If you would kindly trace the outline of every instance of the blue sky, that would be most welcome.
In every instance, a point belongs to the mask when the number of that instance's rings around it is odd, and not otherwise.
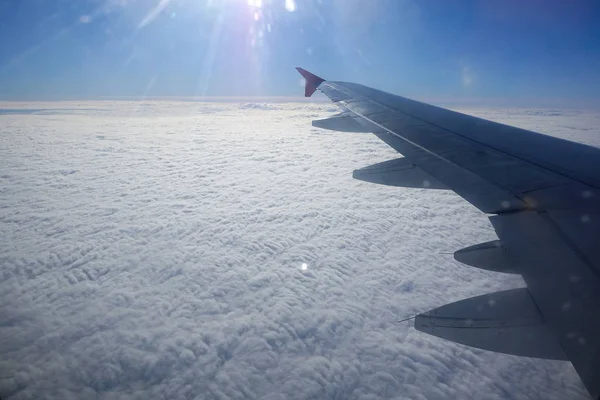
[[[300,79],[293,67],[302,66],[327,79],[353,81],[410,97],[443,102],[450,100],[496,104],[600,105],[600,2],[592,0],[288,0],[6,0],[0,3],[0,100],[88,99],[126,97],[141,98],[163,96],[296,96],[301,94]]]

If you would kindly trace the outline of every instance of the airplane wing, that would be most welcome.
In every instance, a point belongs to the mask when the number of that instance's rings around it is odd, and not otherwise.
[[[455,259],[471,266],[494,271],[521,274],[528,287],[479,296],[440,307],[415,317],[415,328],[439,337],[488,350],[524,356],[571,361],[593,399],[600,399],[600,149],[481,119],[419,102],[354,83],[326,81],[301,68],[296,68],[306,80],[305,95],[310,96],[318,89],[341,109],[341,113],[330,118],[312,122],[315,127],[350,132],[371,132],[405,157],[354,170],[353,178],[386,185],[452,190],[488,215],[499,240],[475,245],[455,252]]]

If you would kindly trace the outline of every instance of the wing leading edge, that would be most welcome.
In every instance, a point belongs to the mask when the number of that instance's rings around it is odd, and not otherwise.
[[[354,178],[391,186],[446,188],[454,191],[482,211],[489,214],[499,240],[472,246],[455,252],[456,260],[475,267],[501,272],[522,274],[528,288],[485,295],[440,307],[418,316],[415,322],[416,329],[453,341],[493,351],[541,358],[570,360],[591,396],[600,400],[600,253],[600,149],[485,120],[426,104],[353,83],[327,81],[303,69],[297,68],[306,80],[305,96],[310,96],[318,89],[341,108],[343,120],[314,124],[329,129],[357,132],[371,132],[406,157],[355,170]],[[497,309],[476,306],[484,303],[498,305]]]

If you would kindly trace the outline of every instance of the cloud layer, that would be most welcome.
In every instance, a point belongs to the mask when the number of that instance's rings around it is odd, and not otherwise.
[[[415,331],[410,322],[398,324],[396,320],[466,297],[524,285],[520,278],[485,272],[456,263],[449,252],[496,237],[486,217],[451,192],[385,187],[352,180],[351,170],[398,156],[371,135],[328,132],[311,127],[310,121],[336,112],[330,105],[136,102],[91,102],[6,105],[0,116],[0,185],[0,397],[12,399],[126,398],[215,399],[404,399],[487,398],[544,399],[587,398],[570,363],[526,359],[459,346]],[[598,145],[598,115],[550,110],[475,111],[477,115]]]

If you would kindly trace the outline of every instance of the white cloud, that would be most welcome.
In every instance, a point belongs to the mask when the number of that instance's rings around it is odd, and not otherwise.
[[[12,399],[119,398],[223,398],[300,399],[311,398],[550,398],[585,398],[585,391],[569,363],[525,359],[464,347],[414,331],[410,322],[396,323],[397,319],[466,297],[522,285],[519,278],[480,271],[454,262],[446,253],[495,237],[486,217],[451,192],[390,188],[352,180],[351,170],[397,156],[372,135],[334,133],[311,128],[310,121],[333,112],[330,104],[272,104],[176,103],[172,102],[1,104],[0,129],[1,188],[0,193],[0,274],[0,396]],[[600,118],[594,114],[477,110],[478,115],[568,137],[585,134],[586,140],[596,140]]]

